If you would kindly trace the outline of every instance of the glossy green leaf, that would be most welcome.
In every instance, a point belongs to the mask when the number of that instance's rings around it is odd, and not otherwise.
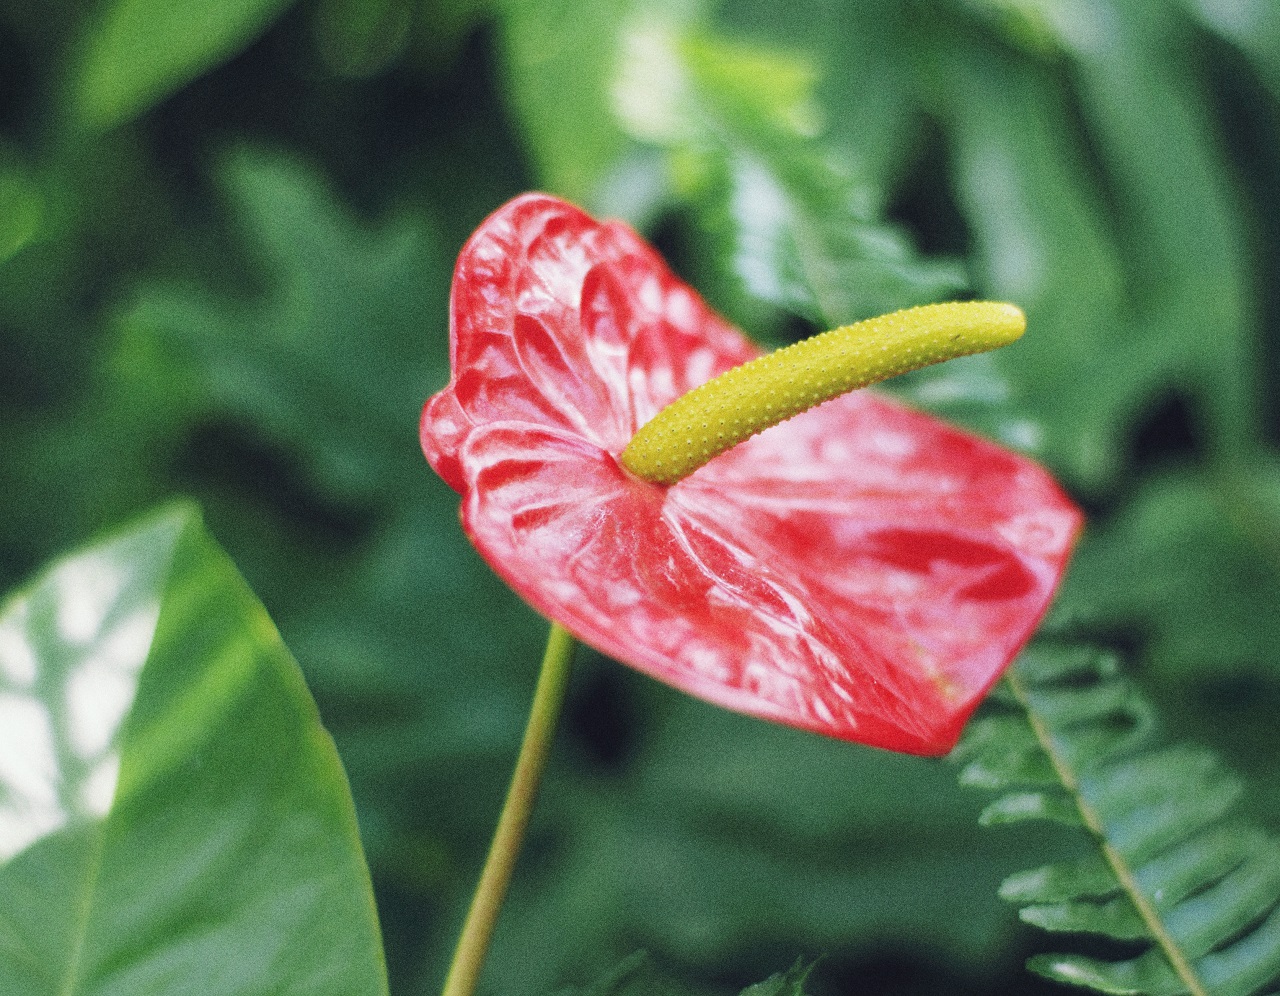
[[[426,470],[412,433],[420,402],[446,378],[445,305],[453,252],[486,212],[522,189],[552,186],[645,228],[674,266],[755,334],[781,341],[806,331],[812,274],[853,274],[832,296],[879,286],[852,266],[863,245],[823,217],[831,188],[841,209],[921,248],[916,262],[960,257],[979,295],[1013,295],[1033,319],[1016,347],[929,370],[893,387],[910,402],[1037,455],[1088,500],[1091,523],[1061,606],[1085,631],[1138,649],[1138,669],[1177,734],[1207,741],[1249,775],[1242,804],[1273,828],[1280,810],[1275,760],[1277,556],[1269,481],[1277,435],[1277,89],[1273,0],[964,0],[796,4],[662,0],[601,5],[480,0],[317,0],[223,52],[196,86],[185,68],[131,125],[89,137],[63,120],[90,50],[119,4],[0,1],[0,160],[21,167],[21,205],[39,194],[39,230],[0,266],[0,572],[10,582],[70,543],[175,491],[194,492],[301,663],[350,776],[376,878],[396,992],[435,990],[508,780],[543,632],[470,550],[456,523],[456,498]],[[1010,870],[1042,866],[1039,883],[1009,879],[1004,891],[1021,906],[1115,898],[1114,873],[1074,859],[1092,844],[1078,829],[1040,821],[978,828],[982,797],[958,791],[939,767],[837,751],[677,704],[599,662],[583,668],[490,965],[497,993],[546,993],[604,970],[644,943],[679,996],[721,996],[808,953],[829,952],[835,983],[814,974],[816,990],[859,987],[858,968],[899,959],[911,968],[894,994],[1025,991],[1017,966],[1026,933],[995,893]],[[1024,660],[1019,669],[1068,769],[1082,776],[1149,752],[1154,707],[1140,695],[1106,708],[1113,663]],[[1272,835],[1227,815],[1183,836],[1133,871],[1161,916],[1198,895],[1233,920]],[[679,72],[707,113],[684,135],[641,143],[613,116],[614,70],[639,28],[706,40],[716,52]],[[1046,792],[1057,775],[1019,707],[1003,716],[1022,731],[965,760],[964,781],[1004,792]],[[1199,964],[1215,993],[1266,985],[1275,913]],[[738,209],[747,163],[798,206],[791,220]],[[222,45],[216,32],[193,32],[162,56]],[[1147,777],[1184,795],[1197,784],[1161,766]],[[0,205],[0,231],[30,232],[27,213]],[[649,72],[640,91],[657,105],[673,76]],[[1254,390],[1268,409],[1229,421]],[[274,153],[219,156],[240,139]],[[404,231],[417,246],[381,266]],[[1152,823],[1204,817],[1169,806]],[[31,880],[32,908],[55,881]],[[1256,450],[1221,444],[1265,433]],[[1219,932],[1209,911],[1187,927]],[[1046,951],[1073,942],[1042,935]]]
[[[416,426],[424,397],[448,380],[447,298],[450,263],[437,248],[438,235],[417,210],[397,209],[378,225],[366,225],[312,171],[295,160],[246,151],[221,159],[218,179],[259,285],[234,294],[218,284],[144,283],[116,317],[107,394],[94,423],[99,433],[79,444],[70,432],[49,442],[78,455],[78,469],[124,442],[143,446],[148,467],[178,466],[203,486],[211,520],[272,611],[303,668],[342,753],[362,815],[367,849],[378,873],[424,906],[465,899],[475,885],[467,857],[487,840],[526,712],[546,624],[518,600],[475,553],[457,523],[457,496],[428,469],[418,444]],[[449,798],[449,808],[423,810],[424,798]]]
[[[296,666],[261,606],[189,506],[173,506],[54,565],[0,609],[0,991],[24,996],[153,993],[382,993],[387,991],[375,910],[345,776]]]
[[[109,128],[131,119],[244,48],[289,6],[290,0],[188,0],[182,3],[167,3],[160,0],[111,0],[103,5],[84,40],[82,53],[72,77],[72,112],[75,119],[93,130]]]

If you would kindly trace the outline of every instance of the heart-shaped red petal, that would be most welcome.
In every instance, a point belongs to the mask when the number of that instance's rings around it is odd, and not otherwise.
[[[737,446],[670,488],[641,481],[622,468],[617,459],[638,426],[682,393],[759,354],[757,347],[713,313],[626,225],[596,222],[571,205],[543,195],[524,195],[491,215],[462,250],[455,276],[451,317],[452,381],[424,410],[421,442],[431,464],[463,497],[462,524],[484,557],[531,605],[601,651],[700,698],[752,715],[870,745],[919,754],[941,754],[952,748],[968,715],[1026,642],[1051,599],[1083,520],[1047,472],[1019,455],[865,390],[828,402]]]

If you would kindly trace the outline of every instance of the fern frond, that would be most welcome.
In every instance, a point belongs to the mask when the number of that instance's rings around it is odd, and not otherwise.
[[[1117,673],[1115,658],[1089,647],[1042,641],[1027,650],[1010,672],[989,713],[975,721],[954,756],[964,765],[959,778],[963,784],[1004,792],[981,815],[985,825],[1044,818],[1080,826],[1092,836],[1097,851],[1082,861],[1056,864],[1012,876],[1001,886],[1002,897],[1021,906],[1021,919],[1050,931],[1093,934],[1148,945],[1137,957],[1117,962],[1069,954],[1035,956],[1027,967],[1052,979],[1114,994],[1253,996],[1280,979],[1280,842],[1234,813],[1244,788],[1208,750],[1164,742],[1156,732],[1152,708],[1132,684]]]

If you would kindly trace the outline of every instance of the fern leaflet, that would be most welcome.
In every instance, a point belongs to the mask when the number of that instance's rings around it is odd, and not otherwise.
[[[562,990],[558,996],[689,996],[690,991],[663,977],[646,951],[637,951],[614,967],[586,988]],[[815,963],[800,959],[786,972],[774,974],[763,982],[748,986],[739,996],[805,996],[804,985]]]
[[[1027,967],[1048,978],[1114,994],[1253,996],[1280,979],[1280,843],[1233,812],[1244,788],[1208,750],[1163,741],[1156,731],[1152,709],[1135,687],[1117,673],[1115,657],[1078,644],[1041,640],[1026,651],[1009,674],[989,712],[975,721],[954,756],[963,764],[961,783],[1004,792],[981,815],[987,825],[1042,818],[1082,826],[1093,838],[1098,850],[1083,861],[1048,866],[1012,876],[1002,884],[1001,896],[1021,906],[1021,919],[1050,931],[1094,934],[1147,945],[1138,956],[1117,962],[1069,954],[1036,956]]]

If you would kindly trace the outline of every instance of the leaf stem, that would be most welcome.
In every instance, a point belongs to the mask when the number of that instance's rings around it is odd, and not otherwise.
[[[1032,707],[1028,691],[1012,670],[1004,676],[1008,686],[1025,710],[1033,732],[1050,761],[1060,781],[1073,798],[1084,824],[1096,837],[1104,857],[1125,892],[1133,903],[1153,940],[1163,953],[1190,996],[1208,996],[1208,992],[1184,953],[1168,932],[1157,910],[1139,887],[1132,869],[1123,855],[1110,844],[1099,816],[1083,796],[1077,775],[1059,751],[1047,726]]]
[[[489,852],[447,975],[441,996],[470,996],[474,992],[498,916],[509,885],[546,763],[565,692],[575,640],[567,631],[552,623],[520,753]]]

